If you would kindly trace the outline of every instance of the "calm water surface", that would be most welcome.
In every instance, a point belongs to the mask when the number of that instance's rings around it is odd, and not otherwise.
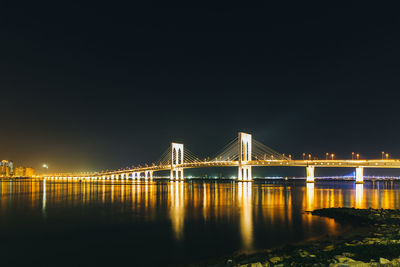
[[[125,181],[70,182],[31,180],[18,181],[0,180],[0,251],[2,265],[79,266],[151,265],[185,264],[239,252],[252,251],[315,238],[319,236],[340,234],[342,227],[331,219],[313,216],[303,211],[326,207],[389,208],[400,208],[400,184],[391,182],[380,182],[355,185],[351,182],[318,182],[306,185],[304,181],[239,183],[233,182],[141,182]]]

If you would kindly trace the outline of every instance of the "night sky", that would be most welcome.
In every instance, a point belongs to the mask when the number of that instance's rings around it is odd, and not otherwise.
[[[303,151],[324,158],[325,151],[349,158],[353,150],[363,157],[379,158],[382,150],[400,158],[400,125],[397,120],[400,114],[398,91],[400,87],[400,24],[397,7],[347,3],[343,6],[300,2],[296,4],[286,2],[281,5],[259,4],[249,7],[231,4],[200,6],[158,4],[147,1],[141,5],[98,1],[87,5],[56,1],[39,4],[36,0],[7,6],[3,3],[0,8],[0,113],[0,159],[11,159],[18,165],[28,165],[38,168],[45,162],[55,171],[73,171],[113,169],[156,161],[168,147],[171,141],[183,142],[188,149],[202,157],[214,155],[241,131],[252,133],[254,138],[282,153],[291,154],[300,159]]]

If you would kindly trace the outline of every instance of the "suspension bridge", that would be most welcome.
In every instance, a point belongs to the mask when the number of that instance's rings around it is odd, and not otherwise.
[[[315,160],[310,159],[294,160],[284,155],[253,139],[251,134],[239,132],[238,137],[227,144],[216,156],[202,160],[189,150],[184,148],[184,144],[178,143],[172,143],[157,162],[149,165],[111,171],[105,171],[79,174],[69,173],[61,173],[42,176],[40,178],[49,179],[77,179],[100,180],[125,180],[130,179],[137,180],[141,179],[148,180],[152,180],[154,172],[163,171],[170,171],[170,180],[184,180],[184,170],[194,168],[221,167],[238,167],[237,181],[253,181],[252,168],[259,166],[271,166],[302,167],[306,168],[307,177],[306,181],[312,184],[315,180],[314,172],[316,167],[352,168],[356,169],[355,183],[364,183],[364,177],[363,172],[364,168],[400,168],[400,160],[394,159],[379,159],[365,160],[355,159],[349,160],[345,159]]]

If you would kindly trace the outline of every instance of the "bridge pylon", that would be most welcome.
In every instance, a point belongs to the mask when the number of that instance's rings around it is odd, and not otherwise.
[[[252,181],[252,167],[248,165],[247,166],[247,162],[252,160],[252,135],[247,133],[239,132],[238,141],[239,148],[238,159],[239,164],[238,171],[238,180],[241,181]]]
[[[170,179],[173,180],[182,180],[184,179],[183,172],[183,167],[179,167],[184,163],[184,145],[179,143],[171,143],[171,164]]]

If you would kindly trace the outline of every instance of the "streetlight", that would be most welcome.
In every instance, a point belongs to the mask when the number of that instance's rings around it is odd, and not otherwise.
[[[308,155],[309,160],[311,160],[311,154]]]
[[[387,160],[389,158],[389,154],[387,152],[386,157]]]
[[[360,154],[358,152],[356,155],[357,161],[359,158]]]
[[[327,151],[326,156],[326,160],[328,160],[329,153]]]
[[[303,157],[303,161],[305,158],[305,153],[303,153],[302,155]]]
[[[384,156],[385,152],[383,151],[381,152],[382,156],[382,161],[384,158]]]
[[[49,164],[44,163],[43,165],[42,163],[42,168],[47,170],[44,171],[45,174],[49,173],[47,172],[49,168],[48,165]]]
[[[331,156],[332,161],[333,160],[335,155],[332,153]]]
[[[356,153],[352,152],[352,160],[354,160],[354,154]]]

